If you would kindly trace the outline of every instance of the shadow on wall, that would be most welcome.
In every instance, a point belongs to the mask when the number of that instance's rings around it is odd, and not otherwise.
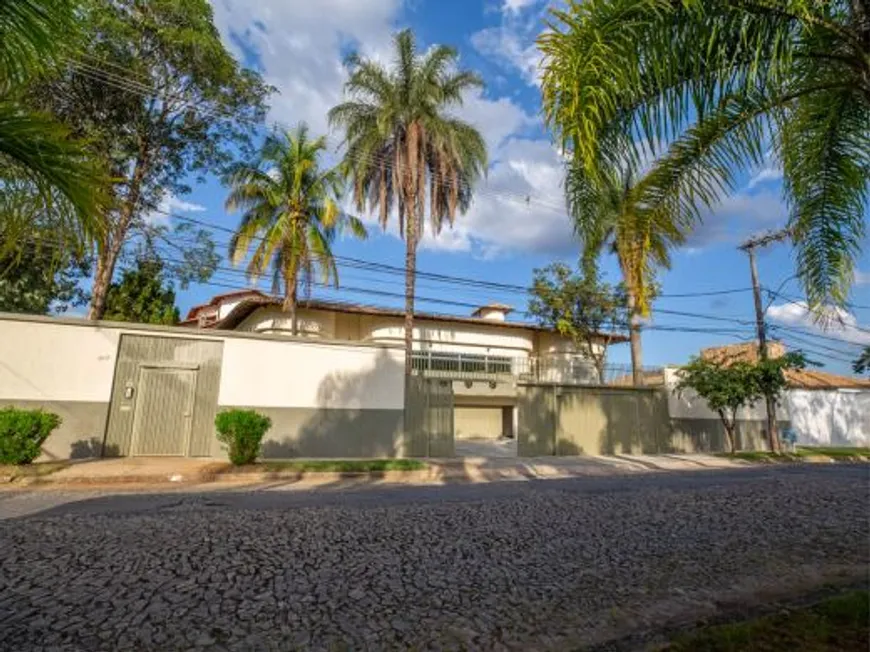
[[[853,392],[832,390],[798,390],[790,392],[787,397],[788,408],[792,424],[798,436],[798,443],[803,445],[860,446],[870,444],[870,391]]]
[[[112,444],[104,445],[103,440],[95,437],[81,440],[72,443],[69,458],[73,460],[106,457],[117,457],[121,454],[118,446]]]
[[[323,379],[317,391],[317,408],[289,410],[260,410],[273,418],[273,426],[263,443],[261,456],[265,458],[318,457],[326,458],[391,457],[401,454],[404,425],[404,412],[402,408],[362,408],[358,406],[372,403],[372,395],[384,393],[379,384],[405,378],[403,365],[392,358],[386,350],[381,349],[371,366],[358,372],[334,372]]]
[[[666,395],[657,390],[594,388],[564,389],[556,399],[557,440],[556,455],[608,455],[679,452],[680,446],[675,442],[673,429],[668,416]]]

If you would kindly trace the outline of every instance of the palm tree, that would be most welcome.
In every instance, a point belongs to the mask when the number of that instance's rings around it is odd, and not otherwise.
[[[353,184],[355,206],[360,211],[368,209],[378,213],[380,225],[385,228],[395,206],[399,230],[406,243],[405,268],[405,371],[411,374],[416,253],[426,209],[428,188],[429,219],[433,233],[438,233],[446,222],[452,226],[457,213],[464,213],[471,203],[473,186],[486,170],[487,154],[484,140],[475,128],[447,112],[461,105],[464,91],[483,86],[479,75],[456,69],[457,52],[448,46],[434,46],[424,53],[418,53],[412,31],[404,30],[395,35],[395,59],[391,67],[353,55],[348,59],[350,75],[345,87],[349,100],[333,108],[329,114],[330,123],[345,129],[347,149],[343,165]]]
[[[800,277],[812,305],[846,302],[865,229],[870,163],[870,5],[866,0],[681,0],[571,0],[563,11],[553,11],[550,26],[538,41],[544,56],[542,85],[545,115],[563,146],[589,175],[628,156],[638,160],[638,141],[652,144],[665,154],[652,170],[643,203],[652,210],[667,205],[685,222],[697,222],[703,209],[713,205],[735,186],[742,171],[762,163],[769,150],[781,164]]]
[[[57,236],[76,243],[100,236],[99,206],[104,199],[103,180],[97,166],[88,157],[82,145],[70,138],[69,130],[48,116],[31,110],[22,99],[23,88],[59,58],[61,45],[75,34],[75,1],[69,0],[48,3],[36,0],[0,0],[0,189],[0,219],[6,245],[26,237],[37,214],[52,217]]]
[[[246,270],[250,278],[260,277],[272,266],[272,291],[278,293],[284,287],[283,309],[290,312],[292,334],[297,335],[297,296],[299,281],[303,280],[308,288],[317,274],[321,283],[338,285],[338,273],[331,247],[336,234],[347,228],[357,237],[366,238],[366,230],[361,221],[340,211],[337,202],[343,186],[341,173],[335,168],[321,170],[318,159],[321,153],[326,150],[326,137],[309,138],[307,125],[300,123],[294,132],[274,133],[267,138],[254,165],[239,165],[229,173],[227,180],[232,189],[225,203],[228,211],[244,211],[237,231],[231,238],[229,249],[232,264],[239,264],[254,247]]]
[[[853,364],[853,369],[855,373],[862,374],[866,372],[870,372],[870,346],[866,346],[857,360]]]
[[[684,242],[685,236],[682,226],[665,211],[649,211],[638,201],[644,194],[648,177],[643,177],[636,181],[636,175],[630,170],[606,169],[594,178],[587,175],[583,167],[571,161],[566,180],[566,195],[577,235],[581,243],[584,266],[587,270],[595,266],[599,254],[604,248],[616,256],[626,290],[628,312],[630,316],[629,333],[634,385],[643,385],[641,333],[641,320],[649,315],[655,275],[657,270],[670,268],[670,250]]]

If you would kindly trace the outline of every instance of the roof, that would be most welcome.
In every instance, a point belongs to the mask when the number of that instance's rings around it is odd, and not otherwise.
[[[220,305],[220,299],[236,298],[244,294],[248,297],[236,304],[224,318],[202,327],[220,330],[231,330],[235,328],[258,308],[282,305],[282,300],[256,290],[241,291],[213,297],[209,303],[194,307],[189,311],[187,319],[178,324],[184,326],[199,326],[197,317],[203,308]],[[469,317],[421,312],[417,312],[414,319],[478,325],[494,328],[505,328],[553,332],[553,329],[531,323],[499,321],[477,317]],[[300,306],[308,309],[323,310],[355,314],[396,317],[404,318],[404,311],[399,309],[385,308],[349,303],[317,300],[300,301]],[[627,342],[628,336],[620,333],[604,333],[601,337],[609,337],[612,343]]]
[[[200,312],[209,307],[218,307],[228,299],[232,299],[238,297],[244,297],[253,295],[265,297],[266,295],[258,290],[252,289],[244,289],[215,295],[210,299],[208,303],[195,306],[190,309],[185,319],[182,323],[192,321],[196,319]]]
[[[494,311],[501,312],[507,314],[513,312],[513,308],[509,305],[498,303],[490,303],[480,307],[473,311],[472,315],[476,317],[481,315],[487,311]]]
[[[800,370],[789,370],[785,372],[789,387],[801,389],[829,389],[833,388],[852,389],[865,389],[870,390],[870,380],[857,377],[834,374],[814,369],[804,369]],[[744,361],[753,362],[758,359],[758,346],[753,343],[742,343],[724,346],[706,348],[701,351],[701,358],[723,362],[736,361]],[[773,358],[780,357],[786,353],[786,347],[780,342],[773,341],[768,344],[768,355]]]

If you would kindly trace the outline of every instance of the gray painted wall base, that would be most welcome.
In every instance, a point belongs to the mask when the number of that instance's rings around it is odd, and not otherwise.
[[[719,419],[672,419],[673,436],[675,441],[680,442],[681,448],[687,452],[728,452],[728,447],[724,427]],[[759,451],[768,449],[765,431],[766,422],[755,420],[737,420],[737,450]],[[778,421],[777,426],[781,430],[789,425],[789,421]]]
[[[56,414],[61,417],[62,423],[43,444],[42,453],[38,461],[48,461],[99,457],[101,453],[108,414],[109,404],[97,402],[64,401],[6,400],[0,400],[0,407],[13,407],[32,410],[39,409]],[[106,455],[111,455],[112,451],[106,451]]]
[[[262,459],[276,459],[300,457],[319,458],[383,458],[401,456],[403,448],[404,416],[403,410],[312,408],[281,408],[230,406],[220,406],[218,411],[230,409],[251,409],[272,419],[272,426],[262,443]],[[211,455],[223,457],[227,454],[216,439]]]

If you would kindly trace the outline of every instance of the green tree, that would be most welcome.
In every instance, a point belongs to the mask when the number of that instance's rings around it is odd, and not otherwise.
[[[32,90],[33,99],[71,127],[74,133],[87,139],[95,156],[107,161],[115,182],[111,204],[105,215],[108,224],[106,237],[99,244],[89,317],[97,320],[105,314],[107,290],[114,277],[115,266],[128,243],[142,233],[147,224],[146,217],[168,193],[182,195],[190,191],[189,182],[202,180],[207,173],[221,173],[247,146],[265,112],[264,100],[270,91],[256,72],[243,68],[226,49],[213,22],[213,11],[207,0],[83,0],[77,15],[88,48],[67,58],[65,68],[49,83],[40,84]]]
[[[542,87],[545,116],[565,149],[590,176],[629,157],[637,161],[645,145],[666,153],[654,166],[641,202],[647,211],[668,210],[686,222],[698,222],[701,212],[737,186],[742,170],[762,164],[769,149],[784,169],[784,194],[790,208],[790,225],[797,250],[797,269],[812,306],[846,301],[865,230],[870,162],[870,8],[865,0],[724,0],[713,2],[702,0],[569,0],[566,8],[553,11],[549,27],[538,41],[543,54]]]
[[[678,371],[677,391],[682,394],[687,390],[692,390],[706,402],[708,407],[719,415],[725,431],[729,452],[733,454],[737,450],[736,433],[737,413],[741,408],[753,406],[762,396],[754,366],[748,361],[738,361],[730,363],[702,358],[694,358]]]
[[[0,247],[0,311],[33,314],[46,314],[50,312],[63,312],[69,308],[85,305],[88,299],[84,287],[91,265],[88,249],[83,245],[81,229],[71,224],[69,230],[58,227],[58,215],[47,211],[39,194],[24,186],[5,187],[0,195]]]
[[[303,122],[292,132],[276,133],[267,138],[255,163],[236,166],[226,179],[232,189],[225,204],[228,211],[244,211],[238,229],[231,239],[229,249],[233,265],[242,262],[254,246],[247,268],[249,277],[260,277],[272,266],[273,292],[278,293],[282,284],[284,288],[284,310],[290,311],[292,335],[297,335],[297,294],[300,279],[309,288],[316,275],[324,285],[333,282],[338,286],[338,273],[331,247],[336,234],[345,229],[361,239],[368,235],[360,220],[341,211],[337,203],[343,184],[342,174],[337,168],[321,169],[318,158],[327,148],[326,137],[311,139]]]
[[[737,412],[744,407],[751,407],[763,397],[770,396],[777,400],[788,384],[786,371],[805,368],[807,361],[801,352],[791,352],[778,357],[763,360],[694,358],[678,371],[677,392],[692,390],[707,402],[708,407],[720,416],[729,445],[729,452],[734,453],[736,449],[736,428]],[[768,433],[770,451],[780,452],[778,433]]]
[[[140,259],[135,267],[123,271],[120,280],[113,282],[108,289],[104,319],[112,321],[172,325],[177,324],[179,320],[179,311],[175,304],[176,298],[174,288],[165,280],[163,263],[158,259]]]
[[[564,336],[570,338],[577,349],[594,364],[601,384],[606,383],[605,368],[607,348],[623,332],[629,317],[628,299],[623,289],[600,281],[592,269],[581,275],[576,274],[564,263],[554,263],[545,268],[534,270],[532,297],[529,302],[528,312],[543,325],[554,329]]]
[[[47,115],[34,110],[24,102],[23,92],[27,84],[53,68],[62,54],[62,45],[74,39],[77,32],[75,16],[77,1],[61,0],[48,3],[35,0],[0,0],[0,203],[7,205],[9,196],[26,192],[30,203],[39,204],[41,210],[59,218],[54,227],[57,234],[77,239],[83,234],[90,238],[98,238],[102,232],[99,216],[102,202],[105,198],[101,170],[79,142],[71,138],[68,129]],[[12,219],[24,216],[30,218],[34,214],[1,210],[2,229],[8,234],[12,228],[18,229],[16,235],[26,242],[33,224],[26,220]],[[3,242],[3,252],[8,255],[16,241],[14,237]]]
[[[868,346],[854,363],[853,366],[854,373],[861,374],[870,371],[870,346]]]
[[[49,252],[41,251],[38,244],[31,239],[23,250],[27,252],[27,258],[13,255],[0,256],[0,311],[28,314],[43,314],[64,312],[70,308],[85,305],[89,299],[81,285],[86,279],[91,264],[85,259],[71,257],[66,261],[59,261]]]
[[[565,187],[569,208],[574,221],[575,232],[581,242],[582,256],[586,267],[594,266],[601,251],[605,249],[616,256],[625,287],[629,319],[629,336],[634,385],[643,385],[641,329],[642,319],[650,314],[650,302],[655,293],[655,275],[660,268],[670,269],[670,250],[685,241],[684,226],[675,221],[667,211],[647,212],[639,201],[645,190],[646,177],[637,180],[630,170],[622,172],[612,169],[604,171],[596,178],[590,177],[575,161],[569,165]]]
[[[438,233],[446,222],[452,226],[457,213],[464,213],[470,204],[474,185],[486,170],[487,156],[484,140],[475,128],[450,114],[449,110],[462,104],[464,91],[483,86],[479,75],[456,68],[457,52],[441,44],[419,54],[412,31],[404,29],[394,37],[395,59],[391,68],[353,54],[348,60],[350,75],[345,87],[349,100],[333,108],[329,114],[330,123],[345,129],[347,149],[344,164],[353,184],[356,210],[377,212],[381,225],[385,228],[395,206],[399,230],[406,243],[405,266],[405,372],[411,374],[416,260],[416,253],[426,210],[428,186],[429,220],[434,233]]]

